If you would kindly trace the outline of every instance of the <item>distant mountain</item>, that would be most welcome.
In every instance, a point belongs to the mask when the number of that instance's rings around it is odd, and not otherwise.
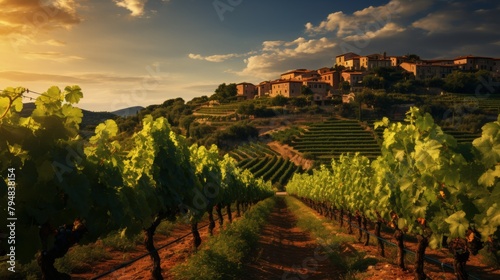
[[[126,117],[134,115],[136,115],[138,111],[139,111],[145,108],[141,106],[132,106],[134,107],[130,107],[118,110],[111,112],[111,113],[121,117]]]

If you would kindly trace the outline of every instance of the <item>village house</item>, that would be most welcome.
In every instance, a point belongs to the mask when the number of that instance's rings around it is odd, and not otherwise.
[[[330,87],[331,88],[335,89],[339,87],[338,86],[340,82],[340,72],[334,71],[329,71],[327,72],[323,72],[321,75],[321,81],[328,83]]]
[[[291,97],[296,97],[301,95],[301,90],[303,82],[298,80],[277,80],[272,82],[271,83],[271,92],[270,96],[275,97],[279,95],[290,98]]]
[[[260,97],[268,95],[271,93],[271,82],[269,81],[264,81],[258,84],[260,85],[257,86],[258,90],[258,96]]]
[[[458,68],[455,65],[447,63],[437,63],[411,62],[404,62],[399,66],[406,71],[412,73],[417,80],[430,79],[437,77],[440,78],[444,78]]]
[[[254,84],[245,82],[243,82],[236,85],[237,93],[237,98],[240,99],[253,99],[257,93],[257,88]]]
[[[321,101],[325,100],[329,90],[329,84],[325,82],[321,81],[315,81],[309,80],[307,81],[303,81],[303,86],[305,86],[309,88],[313,93],[313,100],[317,101]]]
[[[366,56],[363,56],[359,57],[359,69],[354,69],[357,70],[362,69],[366,71],[369,70],[380,67],[391,67],[392,63],[391,59],[387,57],[385,51],[383,55],[379,54],[374,54]]]
[[[495,66],[495,59],[490,57],[481,57],[469,55],[468,56],[464,56],[458,57],[454,59],[454,64],[458,66],[458,70],[459,69],[463,71],[473,71],[482,70],[493,71],[493,70]]]
[[[362,85],[363,77],[365,76],[363,72],[350,72],[344,71],[346,72],[342,72],[341,77],[341,81],[347,81],[351,86],[352,87],[359,87]]]
[[[359,55],[355,53],[351,52],[347,53],[336,56],[336,59],[335,64],[339,66],[343,66],[347,68],[345,63],[348,61],[352,60],[354,58],[359,58]]]
[[[474,56],[470,55],[458,57],[454,59],[410,60],[409,56],[389,56],[385,53],[362,56],[352,52],[336,56],[334,68],[323,67],[316,70],[300,69],[291,70],[281,74],[279,80],[271,81],[263,81],[257,86],[247,83],[238,84],[238,96],[244,97],[245,99],[252,98],[257,94],[260,96],[270,95],[272,97],[279,95],[287,97],[293,97],[301,95],[302,91],[301,87],[306,86],[313,91],[315,100],[325,100],[328,94],[338,89],[341,82],[347,81],[352,88],[359,88],[363,86],[363,77],[371,70],[382,67],[398,67],[408,72],[413,73],[415,79],[419,80],[437,78],[444,78],[455,71],[470,71],[485,70],[490,71],[495,77],[500,77],[500,58],[495,58]],[[340,70],[337,66],[341,66],[345,70]]]
[[[304,69],[297,69],[295,70],[289,71],[282,74],[281,75],[281,79],[284,80],[297,80],[314,79],[319,80],[320,78],[320,74],[316,71]]]

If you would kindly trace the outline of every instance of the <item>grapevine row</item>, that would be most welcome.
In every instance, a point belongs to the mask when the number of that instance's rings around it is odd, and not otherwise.
[[[331,167],[324,166],[310,174],[296,174],[287,185],[287,191],[316,205],[330,216],[338,215],[347,217],[350,225],[353,220],[364,230],[369,221],[375,224],[375,235],[380,236],[380,226],[383,222],[395,229],[395,237],[398,243],[398,265],[404,270],[403,238],[405,234],[415,234],[418,240],[415,279],[425,279],[423,260],[427,246],[437,248],[447,246],[454,255],[454,265],[458,279],[467,279],[465,264],[471,254],[475,254],[485,245],[491,251],[499,250],[497,244],[500,233],[500,208],[497,203],[500,199],[500,151],[494,148],[500,145],[500,120],[486,124],[482,129],[482,135],[470,145],[471,152],[458,149],[456,139],[442,131],[429,114],[423,114],[416,108],[410,108],[404,123],[392,123],[386,118],[374,125],[385,127],[381,149],[381,155],[372,161],[358,153],[342,155],[337,159],[331,160]]]
[[[272,194],[271,185],[253,176],[249,171],[238,168],[236,161],[228,156],[221,158],[216,147],[188,146],[184,138],[174,133],[166,119],[162,117],[156,119],[149,115],[144,117],[140,130],[131,135],[124,135],[119,132],[117,124],[111,119],[96,126],[95,135],[86,140],[79,135],[79,128],[83,115],[81,109],[74,106],[84,96],[79,86],[69,86],[62,90],[53,86],[38,97],[35,103],[36,107],[30,116],[24,117],[20,114],[23,107],[20,97],[27,91],[23,88],[7,88],[0,93],[0,170],[15,170],[16,180],[15,214],[18,218],[16,222],[16,261],[27,262],[36,257],[42,271],[43,279],[65,279],[69,277],[54,269],[54,260],[65,255],[68,249],[84,237],[87,243],[118,230],[127,235],[143,232],[146,246],[153,262],[152,279],[162,279],[159,256],[154,246],[153,238],[156,228],[162,220],[183,218],[191,223],[196,246],[200,244],[197,222],[206,211],[211,218],[214,207],[219,215],[222,208],[236,202],[238,214],[241,206],[245,207]],[[0,179],[0,189],[6,190],[8,181],[2,172]],[[7,207],[8,192],[1,192],[2,209]],[[0,219],[7,220],[9,213],[6,208],[1,210]]]

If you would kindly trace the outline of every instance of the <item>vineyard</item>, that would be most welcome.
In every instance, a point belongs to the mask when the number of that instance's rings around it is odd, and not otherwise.
[[[451,135],[446,134],[434,122],[429,114],[421,114],[417,108],[411,108],[404,123],[392,123],[386,118],[374,125],[385,127],[380,157],[372,161],[359,153],[342,155],[331,163],[331,169],[324,166],[311,174],[295,175],[286,187],[288,192],[304,200],[327,216],[335,217],[342,222],[345,216],[351,233],[353,221],[362,230],[367,231],[367,223],[375,225],[375,236],[379,238],[381,225],[385,224],[395,230],[394,236],[398,245],[398,264],[401,269],[405,269],[404,256],[404,235],[415,235],[418,240],[418,247],[416,252],[415,279],[427,279],[424,269],[424,258],[427,247],[435,248],[448,247],[454,256],[453,266],[458,279],[469,279],[465,267],[470,254],[474,255],[485,246],[495,259],[499,257],[498,243],[500,220],[500,210],[497,204],[500,200],[498,167],[500,162],[500,155],[495,148],[499,142],[500,120],[484,125],[481,137],[474,140],[473,145],[477,152],[476,158],[469,162],[462,155],[455,151],[457,142]],[[379,242],[380,254],[384,254],[383,245]],[[366,235],[365,244],[368,244],[370,235]]]
[[[256,178],[261,178],[265,181],[269,181],[273,184],[277,183],[281,186],[285,186],[289,179],[296,173],[303,173],[304,171],[301,166],[297,166],[292,162],[290,160],[286,159],[263,143],[252,142],[251,144],[240,146],[236,149],[230,152],[230,155],[238,161],[238,165],[241,169],[248,170],[253,173]]]
[[[304,134],[300,136],[291,144],[294,148],[304,154],[310,154],[316,159],[323,163],[329,163],[332,159],[337,158],[344,153],[357,151],[371,159],[373,159],[380,155],[380,147],[374,137],[373,133],[364,129],[357,121],[351,120],[337,120],[333,119],[324,122],[311,125]]]
[[[69,279],[68,275],[58,272],[54,266],[55,260],[64,256],[72,246],[80,241],[91,242],[117,231],[129,236],[140,232],[144,233],[144,244],[152,260],[151,279],[163,279],[160,266],[161,260],[155,246],[153,237],[161,221],[180,219],[190,222],[195,248],[201,244],[197,222],[207,213],[210,222],[209,230],[214,229],[213,209],[220,218],[224,207],[228,212],[228,219],[231,220],[231,205],[235,203],[238,216],[242,207],[246,207],[273,194],[270,184],[254,177],[250,171],[238,168],[235,160],[228,156],[220,157],[217,147],[188,146],[184,138],[174,133],[164,116],[154,119],[149,115],[144,116],[140,130],[126,136],[120,135],[116,123],[110,119],[96,127],[94,136],[84,140],[78,133],[82,117],[81,109],[73,106],[84,96],[78,86],[67,87],[62,91],[56,87],[52,87],[38,97],[35,103],[36,107],[29,117],[21,117],[23,88],[5,88],[0,99],[0,145],[1,169],[10,171],[8,177],[2,172],[0,186],[3,191],[2,198],[9,210],[0,212],[4,221],[15,218],[15,237],[20,242],[10,249],[12,263],[30,261],[36,258],[41,270],[42,279]]]
[[[479,279],[475,274],[469,276],[466,263],[480,252],[493,260],[492,271],[500,258],[500,151],[500,118],[483,126],[480,134],[438,127],[431,115],[412,106],[404,122],[392,122],[387,119],[363,123],[353,120],[325,119],[297,127],[290,144],[305,157],[310,156],[320,163],[319,168],[307,171],[281,155],[280,145],[271,147],[261,141],[244,142],[224,155],[217,146],[190,145],[185,137],[177,134],[165,117],[145,114],[135,131],[121,131],[115,120],[107,120],[96,126],[93,136],[85,137],[79,134],[83,113],[76,105],[84,95],[78,86],[68,86],[62,90],[54,86],[38,96],[31,114],[22,114],[24,88],[7,88],[0,93],[0,151],[2,212],[0,218],[16,226],[7,233],[0,229],[3,268],[8,272],[9,260],[18,268],[30,267],[18,275],[7,274],[4,279],[114,279],[118,275],[143,279],[256,279],[321,276],[346,278],[364,272],[380,261],[375,257],[354,251],[353,247],[375,245],[381,258],[395,259],[398,268],[407,272],[409,247],[415,254],[411,279],[426,279],[430,274],[423,261],[436,257],[435,251],[430,256],[429,250],[446,248],[453,259],[449,269],[453,270],[457,279]],[[196,109],[196,118],[217,122],[226,127],[243,102]],[[133,257],[123,253],[95,259],[76,269],[60,269],[71,259],[114,247],[126,247],[133,252]],[[387,247],[391,236],[396,241],[394,257]],[[290,197],[274,196],[276,190],[286,189]],[[281,132],[291,122],[275,122]],[[17,241],[13,247],[7,247],[8,234]],[[357,233],[357,238],[340,236],[344,228],[348,234]],[[339,229],[325,224],[335,219]],[[488,273],[483,265],[473,273]],[[325,218],[317,218],[311,208]],[[259,100],[255,104],[267,104],[265,100]],[[415,245],[407,246],[410,239]]]

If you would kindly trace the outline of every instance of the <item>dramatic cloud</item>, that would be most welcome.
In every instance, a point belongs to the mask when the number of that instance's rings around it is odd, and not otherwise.
[[[360,37],[360,33],[373,32],[383,28],[388,24],[396,20],[404,18],[427,9],[432,5],[432,1],[428,0],[414,1],[410,1],[391,0],[388,4],[375,7],[371,6],[355,12],[351,15],[345,14],[341,11],[335,12],[328,15],[327,19],[322,21],[316,26],[309,22],[305,24],[306,32],[312,35],[333,32],[336,36],[341,37],[356,35]]]
[[[327,18],[316,24],[309,22],[305,24],[305,36],[289,42],[278,40],[263,41],[259,54],[253,55],[244,60],[245,66],[242,70],[230,72],[238,75],[252,78],[269,79],[278,78],[280,73],[292,68],[306,68],[316,62],[315,67],[328,66],[333,66],[333,60],[336,55],[351,51],[360,54],[365,54],[377,52],[381,53],[386,51],[390,54],[397,55],[416,52],[425,58],[448,57],[473,53],[480,55],[490,55],[498,45],[499,30],[500,20],[500,8],[476,8],[481,6],[482,1],[434,1],[428,0],[414,1],[392,0],[386,4],[379,6],[372,6],[347,14],[341,11],[330,13]],[[470,43],[464,44],[463,38],[467,38]],[[472,10],[475,16],[470,15]],[[484,42],[479,44],[474,42]]]
[[[240,71],[232,71],[238,75],[253,78],[270,79],[274,78],[292,65],[304,65],[308,62],[316,61],[331,56],[331,51],[337,44],[329,39],[324,37],[319,39],[308,39],[301,37],[289,42],[281,41],[266,41],[262,43],[262,48],[259,54],[253,55],[244,60],[246,67]]]
[[[500,22],[498,15],[500,12],[500,8],[488,10],[482,9],[478,9],[472,12],[473,6],[468,3],[455,3],[444,10],[436,11],[428,14],[424,17],[413,22],[412,27],[424,30],[429,34],[456,33],[461,33],[469,31],[487,33],[491,33],[491,35],[498,34],[498,25]]]
[[[22,1],[14,0],[2,0],[0,4],[2,8],[0,11],[0,36],[25,36],[32,37],[41,31],[63,28],[68,29],[75,25],[80,23],[82,19],[77,13],[78,4],[73,0],[48,0],[44,1],[36,0],[26,0]]]
[[[139,17],[143,15],[144,14],[144,10],[145,4],[148,0],[114,0],[117,6],[124,8],[130,11],[131,12],[131,16],[135,17]]]

